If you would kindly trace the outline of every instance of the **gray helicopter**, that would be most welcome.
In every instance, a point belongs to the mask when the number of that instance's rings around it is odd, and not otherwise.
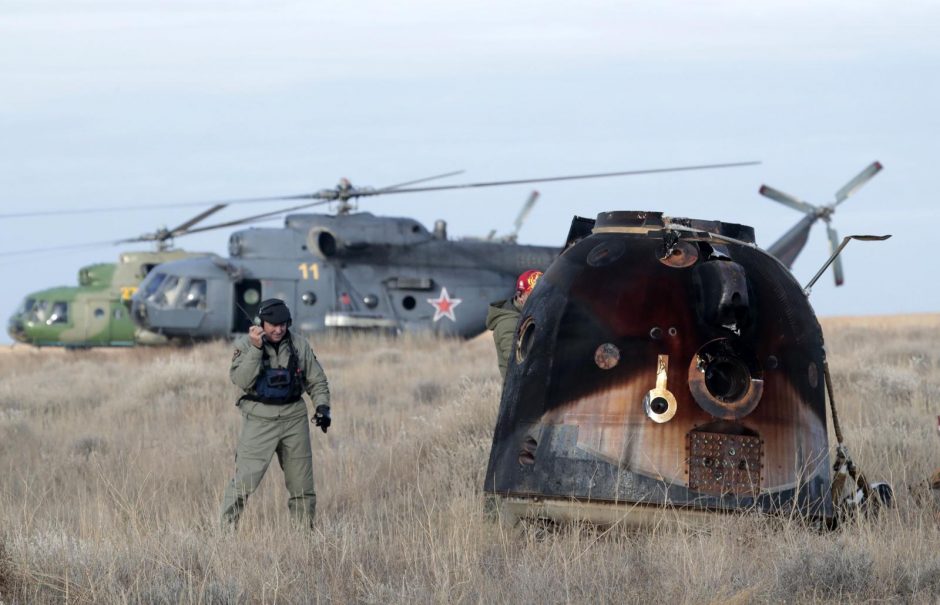
[[[522,245],[517,242],[518,231],[535,202],[536,194],[527,199],[510,234],[498,238],[492,231],[487,238],[448,239],[446,222],[437,221],[431,230],[412,218],[376,216],[367,212],[357,212],[351,201],[362,197],[580,179],[723,168],[756,164],[746,162],[530,179],[422,187],[395,186],[382,188],[357,188],[344,178],[336,188],[308,194],[225,201],[218,204],[280,200],[313,200],[297,206],[182,232],[176,236],[259,221],[286,214],[284,228],[250,228],[234,232],[229,238],[229,258],[214,256],[164,263],[155,268],[141,284],[132,301],[132,316],[139,329],[139,339],[151,342],[161,339],[179,341],[210,339],[246,332],[262,300],[273,297],[287,301],[293,312],[294,325],[306,332],[329,330],[366,330],[392,333],[423,332],[468,338],[482,332],[489,302],[510,296],[516,276],[527,269],[545,269],[561,250],[554,247]],[[298,210],[324,204],[337,204],[335,214],[296,214]]]

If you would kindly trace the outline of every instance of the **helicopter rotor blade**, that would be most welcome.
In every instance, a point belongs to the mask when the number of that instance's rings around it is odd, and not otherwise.
[[[833,271],[835,286],[841,286],[844,282],[844,273],[842,263],[841,256],[836,256],[833,262]],[[831,225],[827,223],[827,233],[830,245],[830,255],[834,255],[839,247],[841,242],[836,231]]]
[[[225,208],[227,204],[217,204],[192,218],[173,229],[169,230],[169,236],[174,237],[184,233],[191,227],[208,217]]]
[[[840,204],[877,174],[883,167],[880,162],[876,161],[867,167],[835,193],[835,202],[833,207]]]
[[[333,201],[385,194],[448,190],[547,182],[677,172],[727,168],[760,165],[759,161],[741,162],[626,171],[528,179],[522,179],[429,187],[405,187],[410,183],[405,183],[381,189],[324,189],[317,192],[291,195],[267,196],[195,202],[151,204],[117,207],[107,207],[0,214],[0,219],[19,218],[37,216],[54,216],[72,214],[80,214],[206,206],[211,205],[227,205],[281,201],[318,200]],[[419,181],[450,176],[451,172],[440,175]]]
[[[759,194],[791,208],[814,216],[818,211],[816,207],[793,196],[763,184],[759,190]]]
[[[448,177],[463,174],[466,170],[459,170],[450,172],[405,182],[383,187],[376,190],[378,192],[383,192],[403,187]]]
[[[509,239],[515,241],[521,228],[537,201],[540,194],[537,190],[533,190],[522,207],[514,222],[514,227],[512,232],[509,236]]]
[[[405,193],[450,190],[537,183],[542,182],[551,182],[625,176],[704,170],[759,165],[759,161],[742,162],[662,168],[600,173],[526,179],[520,179],[428,187],[408,188],[400,188],[386,191],[374,190],[355,193],[350,196],[363,197],[384,194]]]
[[[227,227],[238,226],[244,224],[275,218],[279,215],[294,211],[308,208],[329,203],[331,200],[322,200],[294,206],[238,219],[221,223],[200,227],[188,230],[183,235],[198,233]]]
[[[84,243],[31,249],[7,251],[0,251],[0,257],[18,256],[25,255],[72,250],[86,249],[117,245],[124,242],[120,240],[113,240],[109,241],[105,241]]]

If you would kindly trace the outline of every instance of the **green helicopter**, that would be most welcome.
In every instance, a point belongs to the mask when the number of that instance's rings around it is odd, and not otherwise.
[[[164,262],[205,255],[181,250],[124,252],[120,255],[117,263],[99,263],[80,268],[78,275],[78,286],[63,286],[46,289],[28,294],[8,323],[8,332],[15,341],[38,346],[63,346],[67,348],[79,348],[105,346],[132,346],[136,344],[160,344],[147,342],[135,336],[135,326],[130,317],[129,303],[139,284],[152,268]]]
[[[28,294],[8,322],[8,332],[15,341],[36,346],[60,346],[68,348],[80,348],[110,346],[132,346],[136,344],[161,344],[166,341],[158,336],[138,332],[130,316],[130,301],[138,286],[153,268],[164,262],[209,255],[204,252],[189,252],[172,248],[173,238],[190,232],[197,223],[226,206],[218,204],[172,229],[161,228],[156,231],[133,238],[88,245],[112,245],[154,241],[157,250],[145,251],[130,251],[119,254],[118,263],[99,263],[82,267],[78,274],[78,286],[60,286]],[[11,254],[18,254],[68,249],[75,246],[19,251]]]

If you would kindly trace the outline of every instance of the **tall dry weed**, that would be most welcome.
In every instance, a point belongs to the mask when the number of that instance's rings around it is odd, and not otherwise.
[[[894,481],[898,506],[876,519],[847,524],[835,532],[821,533],[794,520],[751,515],[718,516],[701,528],[674,524],[664,510],[663,523],[649,530],[529,525],[510,531],[487,519],[481,489],[501,389],[491,342],[487,337],[464,343],[416,337],[316,339],[314,345],[333,390],[334,424],[327,436],[315,432],[313,442],[318,501],[316,530],[302,533],[290,526],[281,471],[275,462],[249,506],[238,534],[220,532],[217,516],[223,488],[231,473],[240,417],[233,405],[237,392],[228,380],[229,344],[215,343],[184,349],[0,357],[0,602],[254,603],[259,602],[465,603],[646,602],[934,602],[940,594],[940,532],[936,507],[923,482],[939,461],[940,442],[933,433],[940,395],[940,322],[931,325],[827,325],[827,343],[843,426],[853,455],[868,475]]]

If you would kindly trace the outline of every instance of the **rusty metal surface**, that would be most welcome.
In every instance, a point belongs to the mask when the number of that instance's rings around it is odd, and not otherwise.
[[[652,229],[643,234],[596,232],[571,246],[547,270],[522,313],[531,338],[525,359],[514,358],[508,369],[484,487],[488,492],[507,495],[570,498],[600,502],[655,503],[719,510],[753,506],[766,510],[792,505],[808,515],[830,515],[828,446],[824,383],[807,368],[823,366],[822,338],[818,323],[800,287],[785,268],[760,249],[732,243],[714,247],[700,239],[684,239],[671,245],[687,244],[697,249],[697,262],[685,268],[662,263],[664,232]],[[690,482],[687,435],[692,431],[725,432],[716,420],[741,426],[746,434],[761,435],[763,458],[757,489],[723,495]],[[722,338],[747,372],[747,388],[722,387],[720,371],[717,382],[695,385],[696,356],[709,343]],[[658,382],[661,356],[669,356],[664,380],[675,399],[675,414],[666,422],[655,422],[645,411],[644,400]],[[718,402],[710,409],[695,396],[696,389]],[[526,439],[532,439],[525,465],[519,459]],[[615,365],[607,346],[615,347],[619,354]],[[735,226],[729,230],[746,233],[747,228]],[[701,269],[716,262],[727,266]]]
[[[755,436],[693,431],[688,434],[688,481],[690,489],[704,493],[716,495],[729,494],[742,495],[747,494],[756,495],[760,488],[763,451],[761,439]]]

